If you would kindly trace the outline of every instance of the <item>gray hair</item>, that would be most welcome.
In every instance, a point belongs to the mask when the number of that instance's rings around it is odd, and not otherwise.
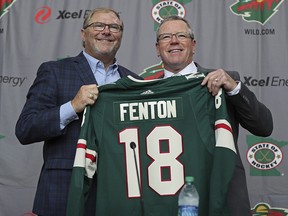
[[[156,36],[156,41],[158,42],[159,35],[159,31],[161,27],[165,22],[177,20],[184,21],[182,22],[186,23],[188,29],[188,33],[189,33],[192,39],[194,39],[194,34],[192,29],[188,21],[182,17],[181,17],[177,15],[173,15],[169,16],[163,19],[161,23],[159,25],[157,29]]]
[[[84,29],[88,26],[91,19],[95,13],[112,13],[110,12],[114,13],[119,20],[120,22],[121,27],[122,25],[122,33],[124,29],[124,24],[120,17],[119,13],[113,10],[114,9],[106,8],[96,8],[89,12],[89,14],[85,17],[82,28]],[[85,43],[83,40],[82,43],[83,47],[85,47]]]
[[[119,19],[122,26],[122,29],[124,29],[124,24],[120,17],[119,13],[113,10],[114,9],[106,8],[97,8],[93,10],[85,17],[83,24],[83,29],[88,25],[92,17],[95,13],[109,13],[111,12],[115,14],[118,19]]]

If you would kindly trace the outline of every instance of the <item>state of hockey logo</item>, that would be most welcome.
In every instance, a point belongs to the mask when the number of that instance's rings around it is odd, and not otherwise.
[[[247,156],[247,160],[250,166],[250,176],[285,176],[286,174],[285,168],[282,163],[284,156],[282,149],[284,146],[288,145],[288,141],[282,141],[276,140],[272,138],[267,138],[259,137],[252,135],[247,135],[246,139],[248,147],[249,147],[246,156]]]
[[[268,170],[273,169],[280,165],[283,158],[283,154],[280,148],[276,145],[272,143],[264,142],[259,142],[261,143],[257,143],[250,147],[247,153],[247,159],[251,166],[252,166],[256,169],[264,170]]]
[[[163,20],[166,17],[173,15],[177,15],[183,17],[185,17],[186,12],[185,9],[184,4],[191,2],[193,0],[152,0],[153,5],[154,5],[151,11],[151,15],[155,22],[154,25],[154,30],[156,30],[158,26]]]
[[[162,16],[163,17],[174,15],[176,14],[177,15],[183,17],[185,16],[185,8],[179,2],[169,0],[171,1],[162,1],[157,3],[152,9],[152,16],[155,21],[159,23],[163,20]]]
[[[230,10],[235,14],[243,17],[241,18],[247,22],[255,22],[259,23],[263,25],[275,15],[278,10],[278,7],[285,1],[283,0],[237,0],[239,1],[230,6]]]

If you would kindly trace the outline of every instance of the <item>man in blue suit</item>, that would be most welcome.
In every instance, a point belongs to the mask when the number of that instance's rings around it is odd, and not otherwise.
[[[44,141],[43,153],[44,161],[39,180],[34,202],[33,211],[35,214],[43,216],[61,216],[66,215],[66,207],[67,197],[77,141],[79,137],[80,127],[82,119],[82,113],[86,105],[90,105],[94,104],[98,96],[98,91],[97,86],[115,81],[122,77],[130,75],[136,78],[141,78],[127,69],[119,65],[116,60],[115,56],[120,46],[123,32],[123,23],[120,18],[118,13],[113,10],[105,8],[94,9],[85,19],[81,33],[84,50],[78,56],[64,59],[62,60],[43,63],[38,70],[36,78],[27,95],[27,100],[16,125],[16,136],[22,144],[29,144]],[[91,196],[88,203],[86,215],[94,215],[95,201],[95,197]]]

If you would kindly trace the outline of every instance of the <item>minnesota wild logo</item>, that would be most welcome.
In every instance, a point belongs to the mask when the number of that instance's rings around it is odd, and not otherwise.
[[[193,0],[177,0],[179,1],[171,0],[152,0],[153,6],[151,14],[155,22],[154,25],[154,30],[156,30],[158,26],[159,23],[166,17],[173,15],[177,15],[183,17],[185,17],[186,11],[183,5],[188,3],[192,1]]]
[[[248,22],[255,22],[259,23],[263,25],[269,20],[273,17],[278,10],[276,9],[285,1],[283,0],[237,0],[239,1],[230,6],[231,11],[235,14],[239,16],[242,16],[242,19]]]
[[[17,1],[15,0],[0,0],[0,19],[8,12],[8,8],[9,8]]]
[[[255,205],[255,206],[251,211],[252,215],[255,216],[288,216],[288,209],[278,208],[272,208],[269,204],[265,203],[259,203]]]
[[[164,75],[164,70],[163,66],[162,61],[157,64],[150,66],[144,69],[144,71],[140,73],[140,76],[144,78],[146,80],[150,80],[159,78]]]

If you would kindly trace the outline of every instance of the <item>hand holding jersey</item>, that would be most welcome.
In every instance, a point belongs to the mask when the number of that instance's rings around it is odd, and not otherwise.
[[[202,85],[207,85],[208,88],[212,95],[216,96],[218,92],[221,87],[227,92],[230,92],[234,90],[237,86],[237,82],[233,79],[222,69],[219,69],[208,73],[201,84]]]
[[[79,90],[76,95],[71,102],[71,104],[75,112],[78,113],[82,112],[87,105],[93,105],[97,99],[98,97],[99,92],[96,84],[92,84],[90,85],[83,85]]]

